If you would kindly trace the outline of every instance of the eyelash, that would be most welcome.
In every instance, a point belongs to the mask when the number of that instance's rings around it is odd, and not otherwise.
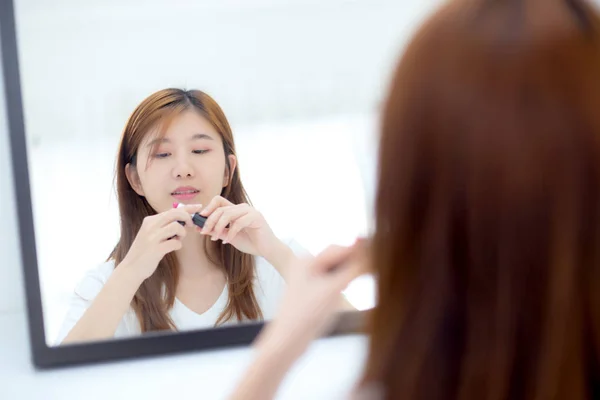
[[[171,154],[169,153],[159,153],[154,155],[154,158],[156,158],[160,159],[165,158]],[[193,150],[192,152],[195,154],[204,154],[209,152],[211,150]]]

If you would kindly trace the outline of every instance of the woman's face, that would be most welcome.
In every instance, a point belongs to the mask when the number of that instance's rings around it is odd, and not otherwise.
[[[234,155],[229,156],[231,172],[226,166],[222,137],[205,118],[193,110],[189,110],[174,118],[162,139],[157,139],[155,135],[149,133],[138,148],[137,167],[126,165],[126,173],[131,186],[140,196],[144,196],[157,213],[168,211],[174,202],[189,204],[200,204],[207,205],[213,197],[221,194],[222,189],[229,184],[230,178],[236,165],[236,159]]]

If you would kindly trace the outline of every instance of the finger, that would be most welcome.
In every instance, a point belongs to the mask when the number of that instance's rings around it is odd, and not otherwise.
[[[191,217],[189,213],[182,209],[173,208],[167,211],[158,214],[151,217],[151,228],[154,229],[162,228],[171,223],[177,221],[181,221],[185,223],[191,222]]]
[[[366,238],[359,238],[353,247],[354,247],[352,258],[357,264],[360,269],[361,274],[367,274],[372,272],[371,263],[371,240]]]
[[[157,226],[162,227],[166,226],[173,222],[180,221],[185,222],[187,226],[188,224],[192,224],[191,214],[186,208],[183,207],[179,208],[174,208],[162,213],[157,215]]]
[[[216,210],[221,207],[231,206],[235,205],[229,201],[221,196],[215,196],[206,207],[205,209],[200,212],[200,215],[205,216],[205,217],[210,215]]]
[[[318,255],[312,264],[312,272],[319,274],[331,272],[341,266],[344,261],[347,261],[352,253],[352,247],[345,247],[334,245],[332,245]]]
[[[181,204],[180,203],[179,208],[189,213],[190,217],[190,223],[186,223],[186,225],[185,225],[187,229],[192,229],[197,231],[200,229],[196,225],[193,220],[193,216],[201,211],[203,207],[201,204],[185,205]]]
[[[225,239],[223,241],[224,244],[231,243],[235,238],[240,231],[249,226],[252,222],[252,215],[248,214],[238,219],[233,223],[228,232]]]
[[[165,254],[169,253],[173,251],[176,251],[181,249],[183,245],[181,241],[177,239],[173,239],[175,240],[168,240],[163,242],[158,245],[159,252],[163,254]]]
[[[176,221],[172,222],[160,230],[159,237],[161,241],[170,239],[175,236],[179,236],[177,237],[182,238],[187,235],[186,229],[182,226]]]
[[[219,208],[210,214],[210,215],[207,219],[201,232],[204,234],[212,234],[213,229],[220,218],[224,211],[222,208]]]
[[[222,238],[225,232],[226,227],[240,218],[249,214],[249,209],[245,207],[236,206],[232,206],[223,208],[223,213],[221,217],[215,226],[213,230],[213,235],[218,238]]]
[[[351,259],[343,262],[336,268],[334,272],[329,274],[337,291],[342,291],[354,280],[365,273],[364,270],[364,265],[360,261],[355,259]]]
[[[327,275],[331,280],[336,291],[343,291],[354,280],[360,276],[369,272],[368,264],[370,262],[366,252],[366,241],[357,241],[354,245],[349,248],[350,252],[347,258],[346,258],[333,269]]]
[[[203,209],[203,205],[201,204],[191,204],[189,205],[180,205],[178,208],[183,210],[190,214],[198,213]]]

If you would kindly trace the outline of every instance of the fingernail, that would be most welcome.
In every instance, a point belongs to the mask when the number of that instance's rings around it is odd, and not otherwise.
[[[172,204],[173,208],[178,208],[178,204],[179,203],[175,202]]]

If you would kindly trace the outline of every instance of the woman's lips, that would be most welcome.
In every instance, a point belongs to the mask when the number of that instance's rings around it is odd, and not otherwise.
[[[186,200],[190,200],[197,196],[199,194],[199,190],[193,187],[189,186],[182,186],[174,190],[171,194],[175,199],[183,201]]]
[[[178,200],[183,201],[190,200],[196,197],[199,193],[198,191],[194,192],[189,192],[173,193],[172,196],[173,197]]]

